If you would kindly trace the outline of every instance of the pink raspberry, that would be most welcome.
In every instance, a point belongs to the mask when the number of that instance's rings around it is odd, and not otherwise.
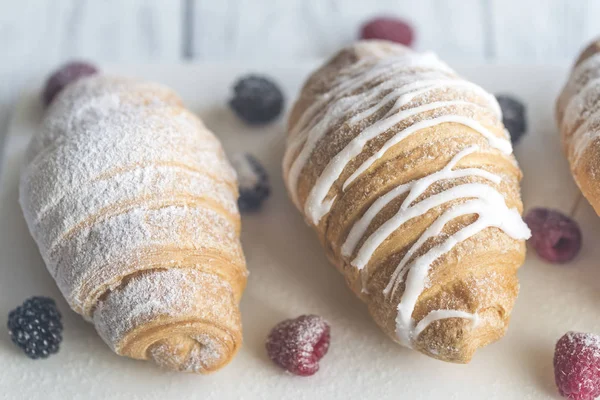
[[[402,44],[406,46],[410,47],[414,39],[414,32],[412,27],[407,23],[399,19],[387,17],[379,17],[371,20],[362,26],[360,35],[361,39],[379,39],[386,40]]]
[[[590,400],[594,399],[600,395],[600,337],[594,334],[573,332],[569,332],[560,338],[555,347],[554,362],[555,381],[561,395],[569,399],[576,400]]]
[[[42,97],[43,102],[45,106],[49,105],[57,94],[61,92],[67,85],[83,77],[95,74],[99,71],[94,65],[85,62],[75,61],[73,62],[69,62],[58,69],[47,79],[44,91]]]
[[[330,328],[326,321],[321,317],[314,315],[304,315],[294,319],[289,319],[281,322],[274,327],[269,334],[266,341],[266,347],[269,357],[279,366],[294,374],[302,376],[310,376],[317,372],[319,368],[319,360],[327,353],[330,342]]]
[[[570,261],[579,253],[582,241],[582,237],[580,229],[576,221],[558,211],[541,208],[536,208],[529,211],[524,219],[531,231],[532,235],[529,242],[541,258],[552,263],[564,263]]]

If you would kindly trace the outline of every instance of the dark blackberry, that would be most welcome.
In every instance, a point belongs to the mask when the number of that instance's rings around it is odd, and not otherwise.
[[[98,69],[90,63],[78,61],[70,62],[62,66],[58,69],[47,79],[42,96],[42,100],[45,106],[49,105],[55,97],[59,93],[69,84],[83,77],[98,73]]]
[[[501,108],[503,116],[503,123],[510,134],[512,144],[517,144],[526,132],[527,128],[526,113],[526,107],[522,102],[512,96],[500,94],[495,96]]]
[[[284,105],[284,98],[282,93],[278,86],[272,81],[265,77],[254,75],[249,75],[239,79],[234,86],[234,96],[229,103],[234,112],[244,121],[249,124],[254,125],[266,124],[276,119],[282,112]]]
[[[262,204],[269,196],[271,190],[267,172],[257,159],[249,154],[244,153],[234,155],[231,159],[232,164],[238,175],[239,193],[238,206],[241,212],[249,212],[256,211],[261,208]]]
[[[46,297],[32,297],[24,302],[23,304],[10,312],[8,318],[8,325],[9,334],[13,342],[24,351],[27,356],[33,359],[46,358],[50,355],[58,352],[60,344],[62,340],[62,332],[63,328],[61,320],[61,315],[56,306],[54,300]]]

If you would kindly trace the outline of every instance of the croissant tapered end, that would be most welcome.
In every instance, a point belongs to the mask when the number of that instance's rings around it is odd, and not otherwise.
[[[456,363],[469,363],[477,350],[502,338],[508,328],[511,311],[518,293],[518,282],[515,274],[508,276],[487,275],[484,279],[476,279],[484,283],[485,289],[482,284],[477,285],[467,279],[458,283],[459,288],[453,303],[456,304],[460,302],[469,305],[464,308],[473,310],[472,314],[478,316],[474,319],[454,318],[441,319],[431,323],[418,337],[414,343],[414,348],[434,358]],[[482,292],[486,292],[483,296],[479,296]],[[429,304],[436,303],[429,300]]]
[[[165,368],[178,371],[205,373],[216,371],[229,362],[240,348],[242,340],[239,309],[230,284],[217,275],[204,273],[191,269],[176,268],[167,270],[156,270],[140,274],[130,279],[123,285],[113,290],[100,302],[93,315],[94,323],[100,335],[118,354],[137,359],[148,359]]]
[[[473,322],[462,318],[450,318],[434,322],[420,337],[415,343],[414,348],[427,355],[434,358],[449,362],[465,364],[470,362],[475,353],[478,349],[496,341],[503,337],[508,326],[508,318],[504,319],[497,312],[495,316],[491,310],[489,317],[485,315],[486,321],[486,325],[482,326],[480,321],[474,324]],[[488,325],[491,321],[492,325]]]

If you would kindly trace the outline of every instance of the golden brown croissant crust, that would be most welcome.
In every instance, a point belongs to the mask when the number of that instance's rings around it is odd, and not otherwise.
[[[462,79],[432,54],[420,54],[390,42],[364,41],[343,50],[308,78],[290,115],[287,147],[283,163],[284,177],[291,198],[317,233],[330,260],[345,277],[349,286],[367,305],[375,321],[393,340],[441,360],[464,363],[470,360],[475,350],[503,336],[518,292],[517,269],[523,262],[528,231],[520,216],[522,209],[519,184],[521,173],[511,153],[512,149],[501,121],[500,109],[494,98],[477,86]]]
[[[72,309],[94,323],[99,334],[116,353],[138,359],[150,359],[169,369],[204,373],[214,371],[229,362],[242,343],[241,324],[238,305],[246,282],[247,271],[239,239],[240,219],[237,207],[237,185],[235,175],[217,139],[193,114],[185,109],[176,94],[163,86],[115,77],[96,76],[77,81],[58,96],[48,111],[41,130],[30,142],[20,184],[20,202],[31,233],[50,272]]]
[[[574,179],[585,197],[595,209],[596,213],[600,213],[600,160],[600,46],[600,41],[593,41],[579,56],[565,85],[557,100],[556,107],[556,117],[561,136],[564,151],[567,156]]]

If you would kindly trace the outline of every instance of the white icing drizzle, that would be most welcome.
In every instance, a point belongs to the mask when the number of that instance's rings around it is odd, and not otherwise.
[[[600,119],[600,109],[597,101],[600,96],[600,52],[590,57],[574,68],[568,83],[566,89],[574,93],[569,99],[565,108],[561,128],[565,131],[571,133],[570,141],[572,146],[572,152],[574,156],[574,162],[577,163],[583,153],[592,142],[600,136],[600,131],[596,128]],[[584,122],[573,132],[573,129],[583,118]]]
[[[600,136],[600,131],[592,129],[592,125],[597,125],[600,118],[600,109],[594,113],[573,133],[572,138],[572,148],[576,164],[580,159],[582,154],[593,141]]]
[[[375,201],[364,214],[353,226],[342,247],[342,255],[348,257],[352,255],[357,245],[378,213],[394,199],[409,191],[398,212],[400,225],[409,219],[423,214],[432,208],[454,199],[451,193],[445,192],[443,196],[432,196],[433,201],[426,200],[414,206],[407,212],[412,202],[425,192],[425,190],[437,181],[472,176],[480,176],[497,184],[501,181],[500,177],[482,169],[472,168],[453,170],[460,160],[478,150],[479,146],[470,146],[460,152],[441,170],[411,182],[396,187]],[[397,228],[379,230],[372,235],[362,247],[357,257],[352,261],[352,265],[361,270],[365,267],[372,254],[385,238]],[[388,221],[392,225],[393,218]]]
[[[468,319],[472,321],[472,327],[474,328],[478,326],[481,321],[480,317],[476,314],[473,314],[466,312],[458,310],[433,310],[425,317],[419,321],[415,327],[413,333],[414,338],[416,338],[432,323],[438,320],[450,318],[459,318]]]
[[[471,192],[461,184],[460,190],[464,190],[463,197],[477,197],[474,199],[453,207],[441,215],[423,234],[409,250],[398,266],[383,293],[389,296],[393,295],[402,279],[402,275],[406,272],[405,288],[398,306],[398,315],[396,321],[396,331],[401,342],[409,347],[415,338],[414,334],[414,321],[411,316],[419,296],[425,288],[427,276],[431,265],[439,258],[451,250],[459,243],[490,227],[497,227],[514,239],[527,239],[530,235],[529,230],[517,211],[507,207],[501,194],[487,185]],[[478,218],[475,222],[461,229],[439,245],[434,247],[408,264],[409,259],[427,240],[440,234],[447,223],[456,218],[472,214],[477,214]],[[483,190],[485,186],[490,190]]]
[[[497,117],[501,116],[498,104],[493,97],[477,86],[460,79],[441,76],[431,80],[421,80],[409,79],[401,72],[411,72],[403,58],[401,62],[380,61],[365,74],[349,78],[341,85],[343,89],[333,89],[333,93],[316,102],[304,114],[291,132],[289,146],[284,163],[288,177],[288,186],[293,200],[299,206],[297,195],[297,187],[299,176],[317,144],[331,126],[340,120],[344,115],[355,114],[347,123],[354,124],[371,116],[393,100],[394,104],[383,118],[361,132],[341,151],[331,160],[315,183],[304,205],[306,215],[316,225],[330,210],[336,198],[326,199],[331,188],[349,162],[362,152],[366,143],[377,137],[404,120],[425,112],[460,106],[481,108],[482,106],[469,101],[458,100],[433,102],[401,110],[416,97],[437,89],[458,86],[463,86],[486,100]],[[379,159],[393,146],[419,130],[448,122],[454,122],[470,127],[489,140],[490,145],[509,155],[513,149],[506,138],[500,138],[475,120],[464,116],[451,114],[419,122],[397,133],[384,144],[382,148],[361,165],[344,183],[343,190]],[[342,96],[355,90],[394,66],[397,68],[391,78],[357,95],[345,97],[332,101],[332,97]],[[322,109],[328,102],[332,104],[327,110],[327,115],[314,124],[306,126],[307,114],[313,117],[316,110]],[[355,113],[367,103],[391,88],[395,88],[374,105],[361,112]],[[446,73],[447,67],[438,60],[438,66],[431,58],[426,57],[426,67],[433,63],[434,68],[442,65],[441,71]],[[413,68],[423,61],[415,52],[414,61],[408,66]],[[292,163],[290,159],[301,145],[300,151]]]
[[[408,193],[398,212],[383,224],[364,241],[351,263],[359,270],[363,270],[379,246],[404,223],[448,202],[460,199],[466,200],[446,210],[431,224],[407,252],[393,273],[383,293],[390,299],[401,282],[405,280],[405,288],[400,300],[396,322],[396,332],[400,343],[410,347],[422,331],[434,321],[449,318],[470,319],[475,327],[481,319],[478,315],[459,310],[433,310],[416,324],[412,317],[417,300],[425,288],[431,265],[461,242],[490,227],[497,227],[514,239],[528,239],[530,232],[517,210],[506,205],[503,195],[490,185],[482,183],[469,183],[458,185],[413,204],[431,185],[442,180],[469,177],[479,177],[497,185],[502,181],[499,176],[478,168],[452,169],[465,157],[480,150],[478,146],[471,146],[461,151],[441,170],[411,182],[397,186],[376,200],[352,227],[340,251],[344,257],[351,257],[373,220],[389,202],[404,194]],[[464,107],[491,110],[499,120],[502,114],[495,98],[479,87],[454,76],[433,76],[436,71],[428,71],[419,75],[413,68],[418,65],[421,55],[409,52],[396,64],[388,59],[380,61],[365,73],[356,73],[313,104],[301,117],[291,132],[284,164],[288,187],[295,203],[300,208],[297,190],[299,176],[319,142],[329,129],[350,114],[347,124],[356,124],[370,117],[392,102],[393,106],[382,118],[362,131],[331,159],[313,186],[303,207],[306,216],[316,225],[330,210],[336,198],[327,199],[330,190],[349,163],[363,151],[366,144],[403,121],[425,112],[456,107]],[[398,132],[385,142],[382,147],[359,166],[343,183],[343,191],[392,147],[419,130],[449,122],[461,124],[475,130],[488,140],[489,145],[507,155],[513,153],[508,137],[500,138],[476,120],[464,115],[435,113],[433,117],[416,122]],[[452,87],[463,87],[487,102],[486,107],[460,98],[450,101],[421,102],[406,108],[417,96],[432,97],[427,95],[431,91]],[[412,258],[426,241],[441,234],[446,224],[456,218],[475,214],[477,219],[419,257]],[[349,95],[355,90],[364,86],[375,77],[380,77],[395,65],[399,67],[392,76],[359,94]],[[439,71],[447,73],[448,69],[442,62],[427,58]],[[406,68],[406,59],[412,59],[411,68]],[[350,68],[364,68],[360,62]],[[318,114],[327,105],[325,115]],[[369,104],[381,97],[373,106]]]
[[[441,319],[454,318],[462,318],[466,319],[471,320],[471,327],[476,328],[481,322],[481,318],[476,314],[472,314],[465,311],[455,310],[433,310],[422,319],[415,327],[413,331],[413,337],[418,338],[421,333],[432,323]]]
[[[413,90],[429,86],[429,90],[439,86],[444,82],[452,84],[467,83],[475,87],[467,81],[446,79],[437,79],[437,86],[435,80],[416,82],[406,85],[401,85],[407,77],[397,72],[408,71],[416,67],[423,68],[435,68],[436,78],[441,73],[454,73],[445,64],[438,60],[436,56],[431,53],[425,53],[410,57],[398,57],[383,60],[370,69],[367,73],[359,73],[347,79],[343,80],[328,93],[310,106],[303,114],[290,133],[290,140],[283,164],[290,181],[289,189],[293,200],[297,205],[297,182],[301,171],[308,160],[317,143],[323,136],[331,125],[338,122],[343,116],[356,112],[368,102],[378,97],[385,90],[394,89],[391,93],[372,107],[353,117],[352,122],[366,118],[374,113],[395,97],[405,95]],[[364,92],[351,96],[347,96],[362,86],[367,82],[380,79],[392,70],[395,74]],[[327,109],[327,113],[317,122],[313,120],[328,103],[337,98]],[[349,70],[361,69],[369,59],[365,59],[353,65]],[[302,149],[291,166],[293,153],[303,144]],[[406,98],[405,103],[408,103],[416,94]]]

